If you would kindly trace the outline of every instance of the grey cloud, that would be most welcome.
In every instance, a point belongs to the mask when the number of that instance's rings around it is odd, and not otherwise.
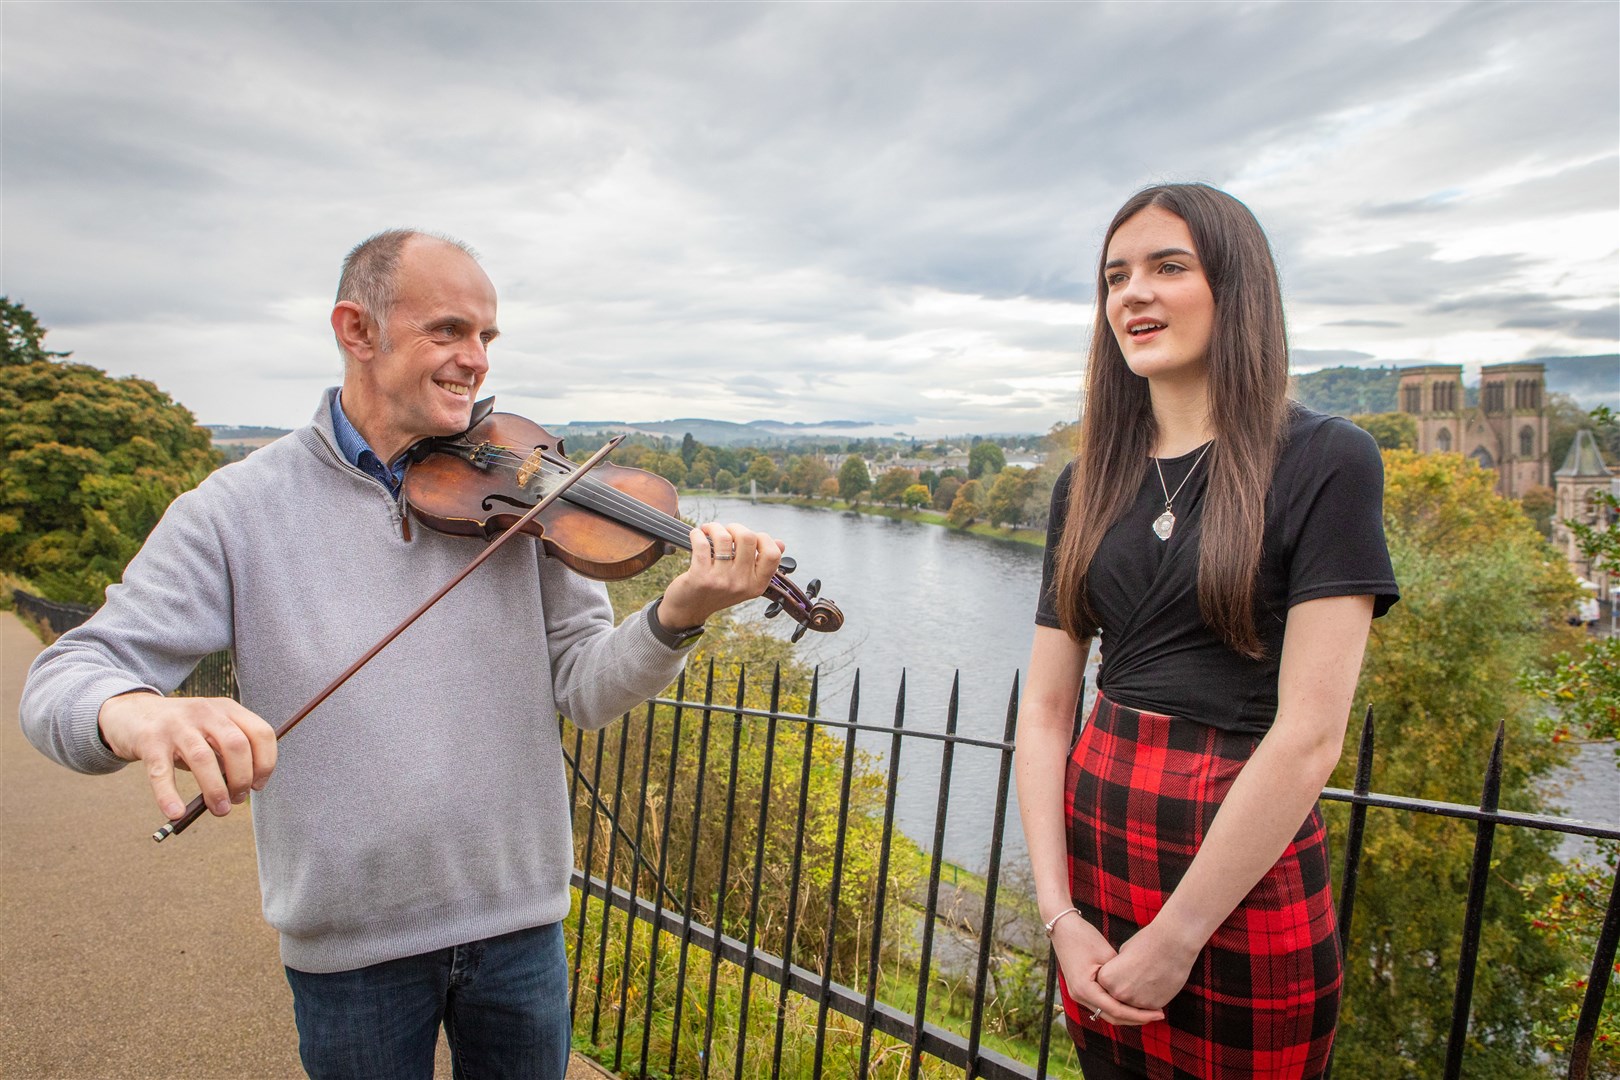
[[[918,416],[985,417],[982,408],[913,401],[920,372],[966,382],[972,356],[897,360],[893,344],[928,329],[906,302],[918,290],[1090,303],[1097,242],[1119,200],[1148,179],[1205,179],[1222,184],[1270,157],[1344,136],[1360,113],[1412,105],[1411,122],[1370,139],[1364,151],[1391,162],[1389,186],[1275,218],[1262,213],[1288,271],[1290,301],[1378,310],[1334,325],[1394,329],[1442,300],[1463,301],[1534,265],[1529,256],[1494,254],[1458,263],[1433,259],[1433,245],[1409,243],[1378,256],[1300,254],[1338,221],[1355,217],[1380,238],[1426,220],[1419,208],[1446,205],[1444,221],[1459,230],[1553,213],[1613,210],[1616,15],[1611,5],[1565,5],[1556,21],[1532,4],[1418,4],[1381,9],[1377,20],[1348,5],[11,5],[6,12],[3,175],[7,202],[6,287],[37,305],[48,326],[177,319],[295,338],[284,309],[329,296],[343,249],[374,228],[403,221],[465,233],[486,255],[505,307],[513,298],[542,306],[510,332],[510,372],[535,396],[566,403],[599,391],[621,370],[666,383],[676,370],[718,380],[741,367],[798,407],[804,399],[904,401]],[[1017,348],[1073,366],[1084,348],[1085,328],[981,324],[1001,348]],[[1455,187],[1526,162],[1577,164],[1489,196],[1444,202]],[[1120,46],[1152,25],[1155,62],[1145,74]]]

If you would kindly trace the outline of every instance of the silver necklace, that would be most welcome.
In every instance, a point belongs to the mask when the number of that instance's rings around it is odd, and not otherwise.
[[[1206,443],[1186,475],[1178,486],[1174,493],[1170,492],[1165,482],[1161,466],[1157,457],[1153,459],[1165,498],[1165,510],[1153,521],[1152,530],[1159,540],[1167,541],[1172,534],[1176,520],[1171,508],[1174,498],[1178,496],[1199,465],[1212,443]]]

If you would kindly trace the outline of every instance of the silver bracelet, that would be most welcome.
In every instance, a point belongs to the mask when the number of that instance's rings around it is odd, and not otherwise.
[[[1050,920],[1043,924],[1043,931],[1049,940],[1052,936],[1056,925],[1062,918],[1071,913],[1079,914],[1078,909],[1072,906],[1059,913]]]

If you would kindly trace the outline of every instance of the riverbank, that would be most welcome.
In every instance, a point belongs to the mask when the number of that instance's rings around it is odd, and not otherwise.
[[[1046,534],[1044,529],[1010,529],[981,522],[959,530],[949,525],[946,514],[931,510],[917,510],[862,504],[850,507],[840,499],[822,499],[791,495],[761,495],[756,497],[756,502],[842,512],[853,512],[869,516],[941,526],[960,533],[978,536],[997,541],[1018,543],[1044,549]],[[700,499],[707,497],[733,499],[750,497],[742,493],[719,493],[708,490],[693,490],[681,489],[681,498]]]

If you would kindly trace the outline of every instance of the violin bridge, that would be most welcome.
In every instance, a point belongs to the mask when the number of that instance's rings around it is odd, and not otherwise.
[[[516,479],[518,487],[526,489],[534,476],[543,470],[543,448],[536,448],[525,460],[517,470]]]

